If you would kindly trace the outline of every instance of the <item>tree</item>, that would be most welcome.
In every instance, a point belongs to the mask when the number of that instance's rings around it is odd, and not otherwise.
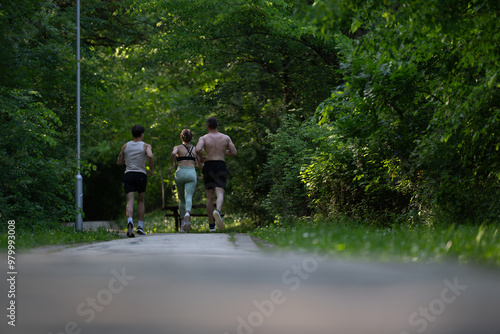
[[[29,0],[18,3],[3,3],[0,9],[0,119],[3,125],[0,143],[0,171],[3,176],[0,181],[0,212],[5,216],[17,220],[22,224],[39,222],[54,218],[62,220],[68,219],[74,209],[72,205],[72,187],[67,181],[74,170],[71,166],[72,157],[68,153],[66,146],[73,137],[70,132],[62,126],[71,113],[68,103],[72,94],[68,87],[75,81],[72,79],[73,53],[65,41],[71,35],[65,27],[72,24],[60,16],[57,8],[48,2],[37,8]]]
[[[393,189],[393,199],[408,195],[411,200],[406,205],[386,206],[391,213],[413,208],[406,218],[417,220],[424,215],[455,222],[473,221],[477,222],[498,221],[500,208],[497,201],[499,190],[498,124],[495,120],[499,115],[497,70],[500,57],[493,50],[500,36],[494,27],[500,5],[492,1],[433,1],[424,3],[416,0],[401,4],[393,1],[354,3],[349,4],[339,1],[323,1],[306,15],[315,17],[318,22],[345,22],[346,15],[332,11],[322,15],[316,9],[333,4],[353,10],[351,32],[364,28],[364,35],[359,39],[344,39],[341,51],[343,61],[341,67],[346,83],[336,89],[332,97],[320,106],[319,112],[322,116],[322,124],[328,124],[336,138],[346,145],[360,145],[371,164],[363,163],[363,178],[355,177],[349,184],[350,188],[361,189],[358,181],[365,178],[370,186],[364,189],[364,195],[374,194],[378,199],[387,197],[373,192],[373,186],[381,183]],[[340,38],[335,27],[321,23],[318,28],[326,36]],[[337,164],[336,148],[330,158],[319,157],[322,166],[329,161],[332,166]],[[340,176],[361,167],[354,162],[343,166]],[[312,165],[305,181],[319,180]],[[327,182],[336,183],[339,175],[336,171]],[[381,211],[373,202],[369,207]]]
[[[234,205],[232,209],[256,215],[262,214],[261,194],[267,192],[270,184],[258,181],[265,165],[270,145],[265,136],[278,130],[283,115],[290,113],[304,119],[314,114],[317,104],[329,95],[329,87],[339,81],[334,72],[337,62],[332,45],[308,33],[293,20],[294,5],[283,1],[198,1],[175,1],[145,2],[131,10],[131,16],[137,20],[146,12],[153,13],[157,21],[147,44],[133,45],[108,50],[98,49],[106,63],[98,73],[106,78],[106,91],[101,100],[104,106],[102,116],[107,121],[108,139],[116,145],[127,138],[121,132],[128,128],[130,120],[146,125],[151,136],[160,138],[156,144],[160,152],[167,152],[176,141],[182,128],[189,127],[195,131],[195,138],[205,134],[205,119],[214,114],[219,120],[223,131],[232,137],[240,152],[239,157],[228,161],[231,177],[228,206]],[[103,153],[110,154],[105,146]]]

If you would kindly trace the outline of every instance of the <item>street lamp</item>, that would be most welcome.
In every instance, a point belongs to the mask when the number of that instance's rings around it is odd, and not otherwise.
[[[83,180],[80,171],[81,166],[80,161],[80,0],[77,0],[77,166],[78,164],[76,179],[76,192],[75,196],[76,206],[76,216],[75,229],[78,231],[82,231],[82,222],[83,200],[82,188]]]

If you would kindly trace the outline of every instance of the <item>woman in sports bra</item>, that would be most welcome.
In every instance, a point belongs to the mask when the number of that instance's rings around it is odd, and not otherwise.
[[[174,147],[171,156],[170,172],[172,172],[175,165],[175,161],[177,161],[178,167],[175,173],[175,181],[178,193],[179,201],[179,209],[181,217],[183,217],[181,221],[181,232],[189,232],[190,228],[191,228],[190,215],[192,207],[192,199],[197,183],[197,174],[195,170],[195,164],[197,164],[201,169],[203,166],[196,156],[195,147],[191,143],[193,135],[189,129],[184,129],[181,133],[182,144]]]

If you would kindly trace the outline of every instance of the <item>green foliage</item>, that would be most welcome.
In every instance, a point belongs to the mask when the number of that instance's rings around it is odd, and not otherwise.
[[[12,218],[23,217],[31,221],[45,220],[49,216],[55,216],[63,220],[68,218],[72,213],[73,207],[68,200],[72,198],[72,188],[67,182],[68,177],[73,174],[71,169],[60,156],[64,156],[64,149],[59,143],[61,138],[58,130],[62,124],[56,114],[44,106],[36,92],[16,91],[5,92],[0,92],[2,102],[0,114],[4,127],[0,144],[0,172],[4,175],[0,182],[0,187],[2,194],[0,201],[0,210],[3,216]]]
[[[259,222],[275,216],[343,213],[383,221],[417,222],[435,219],[450,222],[497,222],[500,216],[499,102],[498,1],[489,0],[454,1],[338,0],[197,0],[123,1],[93,0],[82,3],[82,134],[85,198],[91,212],[115,219],[123,210],[123,194],[121,190],[121,167],[113,167],[122,144],[131,139],[129,130],[134,123],[146,126],[146,142],[153,144],[157,172],[148,185],[147,208],[154,209],[166,204],[176,204],[172,175],[168,173],[170,149],[179,143],[179,131],[188,127],[195,133],[194,144],[205,131],[205,118],[215,115],[220,121],[221,131],[231,136],[240,154],[227,160],[231,176],[225,209],[246,214]],[[0,117],[5,127],[0,139],[0,171],[7,177],[0,179],[0,214],[29,216],[29,221],[72,219],[75,164],[75,4],[64,0],[35,3],[22,0],[0,6]],[[203,201],[204,192],[200,178],[195,201]]]
[[[1,3],[0,12],[0,119],[4,127],[0,136],[0,170],[4,176],[0,181],[0,216],[16,220],[22,225],[51,221],[71,221],[75,215],[73,195],[76,171],[76,105],[75,14],[72,5],[62,1],[57,2],[47,1],[36,5],[31,1]],[[93,101],[93,95],[98,92],[100,84],[90,63],[82,68],[82,144],[83,150],[82,175],[87,176],[92,167],[86,160],[86,147],[93,142],[93,134],[99,131],[99,125],[94,123],[95,119],[93,114],[98,107]],[[84,46],[82,50],[82,62],[89,58],[89,49]]]
[[[305,188],[299,177],[302,166],[309,163],[313,154],[317,151],[319,145],[317,140],[318,138],[314,119],[310,119],[306,121],[299,121],[292,115],[288,115],[283,118],[281,127],[276,134],[269,134],[268,138],[272,141],[272,147],[269,152],[268,159],[264,167],[264,171],[260,178],[260,182],[264,183],[269,188],[269,192],[266,197],[262,202],[263,207],[267,210],[268,215],[272,217],[275,215],[284,217],[303,216],[310,214],[307,195]]]
[[[102,143],[96,148],[96,156],[112,163],[124,141],[130,140],[129,128],[136,123],[142,124],[147,128],[145,141],[152,143],[149,138],[156,138],[153,147],[156,159],[160,166],[169,204],[175,204],[177,200],[173,195],[173,180],[167,172],[171,148],[179,143],[179,132],[186,127],[194,131],[193,143],[206,132],[205,119],[213,115],[219,119],[222,132],[230,135],[239,151],[238,158],[228,158],[228,167],[231,175],[226,200],[226,208],[252,215],[256,219],[264,213],[260,204],[262,197],[268,190],[268,183],[259,182],[270,146],[266,133],[276,133],[282,114],[291,113],[312,116],[318,103],[328,96],[330,86],[338,81],[332,67],[336,60],[332,45],[311,35],[293,19],[293,5],[279,1],[165,1],[153,2],[145,1],[130,10],[131,16],[138,21],[146,11],[157,19],[154,32],[148,36],[150,43],[146,45],[131,45],[114,49],[95,49],[101,55],[99,75],[106,78],[105,89],[98,97],[103,110],[97,115],[105,121]],[[159,207],[160,179],[155,177],[148,186],[147,208]],[[205,195],[201,185],[195,194]]]
[[[396,2],[386,1],[381,7],[370,1],[356,11],[353,27],[366,29],[362,38],[348,39],[326,23],[319,25],[323,33],[339,40],[342,62],[340,66],[346,82],[318,108],[322,124],[327,124],[331,130],[332,149],[326,149],[307,170],[304,177],[314,196],[320,196],[319,204],[326,202],[325,191],[320,185],[322,179],[327,184],[326,189],[342,189],[341,183],[351,193],[362,193],[363,197],[374,197],[365,203],[376,212],[407,213],[409,219],[416,220],[423,216],[454,222],[478,222],[497,221],[500,216],[498,197],[500,189],[498,143],[499,93],[496,75],[500,58],[491,48],[491,42],[498,43],[500,35],[494,27],[498,14],[498,3],[486,1],[475,1],[467,4],[458,2],[449,3],[412,1],[400,7]],[[340,212],[343,201],[336,198],[334,207]],[[324,20],[340,14],[328,12],[323,15]],[[344,153],[344,147],[349,147],[354,153]]]

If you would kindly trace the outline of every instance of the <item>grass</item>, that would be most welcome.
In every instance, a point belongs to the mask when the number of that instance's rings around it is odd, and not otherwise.
[[[79,232],[75,231],[74,227],[66,227],[55,223],[52,224],[17,225],[15,229],[15,250],[21,250],[32,249],[37,247],[53,245],[68,245],[112,240],[120,238],[118,231],[109,231],[104,228],[93,230]],[[146,233],[150,234],[161,233],[175,233],[175,223],[173,218],[165,219],[163,211],[158,210],[153,212],[146,214],[144,226]],[[219,232],[229,233],[229,237],[234,239],[234,233],[246,233],[254,228],[248,219],[238,216],[229,216],[224,217],[225,230]],[[193,217],[191,233],[209,233],[207,217]],[[8,240],[7,226],[0,234],[0,250],[7,250],[9,245]],[[126,221],[123,219],[115,222],[121,231],[126,232]]]
[[[176,233],[175,228],[175,221],[173,217],[165,217],[163,210],[156,210],[146,214],[144,221],[144,229],[147,234],[164,233]],[[225,227],[223,231],[219,231],[216,233],[247,233],[255,228],[249,219],[241,216],[231,215],[224,216],[224,223]],[[191,217],[191,229],[190,233],[209,233],[208,218],[206,217]],[[122,231],[126,231],[126,221],[124,219],[115,222]],[[137,224],[136,220],[134,223]]]
[[[250,219],[239,216],[227,215],[224,219],[225,229],[217,233],[228,233],[230,241],[234,242],[236,233],[247,233],[281,249],[298,250],[317,250],[327,253],[336,258],[350,258],[382,261],[427,262],[456,261],[460,263],[479,263],[500,265],[500,226],[494,224],[477,226],[463,225],[424,225],[408,226],[396,225],[390,228],[377,227],[346,219],[297,219],[282,221],[276,221],[269,226],[256,228]],[[73,227],[64,227],[57,224],[37,224],[29,226],[16,226],[15,235],[15,250],[29,249],[49,245],[66,245],[111,240],[120,238],[119,234],[102,228],[91,231],[76,232]],[[165,218],[162,210],[146,214],[144,227],[147,234],[164,233],[175,233],[175,223],[173,217]],[[209,233],[207,217],[192,217],[192,228],[190,233]],[[8,235],[6,230],[0,234],[0,250],[6,250],[8,246]],[[121,231],[126,231],[125,220],[116,221]]]
[[[500,265],[500,227],[496,225],[466,226],[462,225],[440,226],[395,226],[391,228],[371,227],[345,219],[331,220],[309,220],[302,219],[285,222],[276,222],[267,227],[256,229],[249,234],[284,249],[297,250],[316,250],[326,252],[338,258],[352,258],[368,260],[396,261],[409,262],[429,262],[456,261],[460,263],[479,263]]]
[[[16,226],[15,233],[15,250],[30,249],[43,246],[52,245],[64,245],[113,240],[119,238],[119,233],[100,228],[96,230],[77,232],[73,227],[66,227],[59,224],[36,224],[27,226]],[[8,247],[8,233],[5,231],[0,234],[0,249],[5,251]]]

